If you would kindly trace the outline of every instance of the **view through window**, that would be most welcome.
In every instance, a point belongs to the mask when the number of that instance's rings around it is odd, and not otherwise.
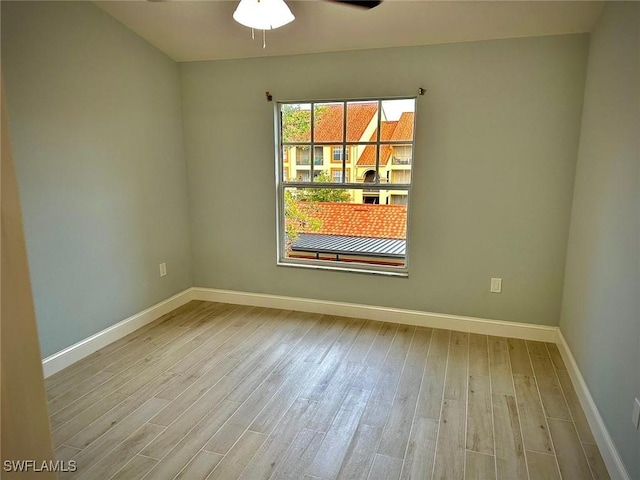
[[[414,146],[415,98],[394,98],[390,99],[284,103],[278,104],[279,121],[278,195],[280,218],[279,256],[281,263],[319,265],[380,271],[405,272],[407,265],[407,212],[410,196]]]

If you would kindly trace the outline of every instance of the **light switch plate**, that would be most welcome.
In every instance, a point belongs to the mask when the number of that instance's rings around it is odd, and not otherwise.
[[[165,264],[164,262],[159,265],[160,272],[160,276],[162,277],[167,275],[166,262]]]

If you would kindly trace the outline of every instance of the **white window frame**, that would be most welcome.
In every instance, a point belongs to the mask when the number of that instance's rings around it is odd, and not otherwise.
[[[340,163],[344,162],[348,163],[349,159],[349,148],[345,149],[343,145],[336,146],[331,146],[331,163]],[[336,153],[339,153],[338,158],[336,160]],[[346,151],[346,156],[345,154]]]
[[[344,271],[403,277],[408,277],[409,271],[411,200],[416,141],[417,96],[358,98],[353,99],[291,100],[274,102],[275,159],[276,209],[277,220],[276,226],[277,266]],[[291,258],[286,258],[285,236],[284,197],[285,188],[326,188],[350,190],[376,190],[381,191],[398,190],[407,191],[407,227],[405,243],[406,247],[403,267],[398,267],[360,263]],[[342,183],[326,183],[314,182],[314,169],[313,154],[310,164],[310,182],[288,181],[284,179],[284,152],[285,146],[309,145],[313,153],[315,146],[342,146],[343,153],[353,145],[374,145],[377,149],[375,171],[379,172],[379,153],[381,145],[411,145],[413,149],[411,168],[411,184],[401,184],[381,183],[378,177],[375,183],[359,183],[347,183],[345,177],[346,165],[348,161],[343,154],[342,165]],[[390,100],[414,100],[414,116],[413,137],[412,141],[381,141],[380,137],[382,117],[382,102]],[[347,103],[378,101],[377,128],[377,137],[375,141],[347,141]],[[343,103],[343,142],[313,142],[314,116],[314,104],[338,103]],[[309,142],[283,142],[281,136],[281,107],[285,104],[310,104],[311,112],[311,133]],[[350,168],[357,168],[354,163]],[[333,160],[333,150],[331,154]]]

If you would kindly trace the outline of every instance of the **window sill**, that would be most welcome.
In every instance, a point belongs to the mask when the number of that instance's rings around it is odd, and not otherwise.
[[[384,269],[375,269],[364,267],[363,268],[355,267],[337,266],[333,264],[327,264],[319,262],[300,262],[288,260],[277,260],[277,266],[309,269],[337,271],[354,273],[378,275],[393,277],[408,278],[410,273],[405,269],[396,269],[392,270]]]

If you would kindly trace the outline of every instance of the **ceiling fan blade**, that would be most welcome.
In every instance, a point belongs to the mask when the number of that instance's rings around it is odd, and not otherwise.
[[[374,8],[382,3],[382,0],[375,1],[357,0],[327,0],[336,3],[340,3],[350,5],[367,9],[371,9]]]

